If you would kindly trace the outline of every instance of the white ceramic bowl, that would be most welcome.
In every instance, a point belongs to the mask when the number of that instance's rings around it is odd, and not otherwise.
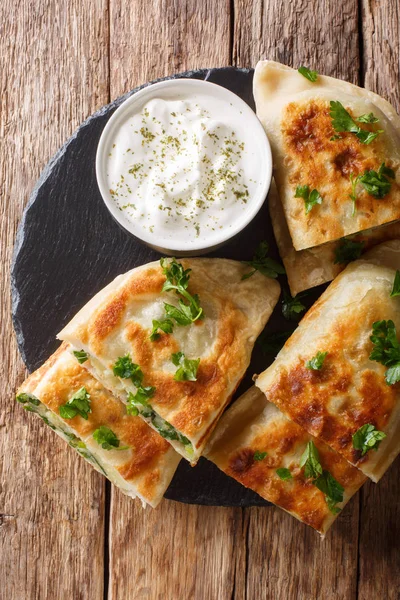
[[[272,159],[270,145],[263,127],[255,114],[243,100],[225,88],[212,83],[194,79],[173,79],[149,85],[131,96],[119,106],[107,123],[103,131],[98,145],[96,157],[96,173],[98,185],[105,204],[113,217],[121,227],[146,244],[164,254],[179,256],[190,256],[207,253],[226,243],[244,229],[255,217],[264,203],[270,186],[272,175]],[[246,130],[251,131],[251,142],[254,155],[259,162],[257,166],[258,180],[256,190],[249,199],[241,216],[228,227],[213,235],[212,242],[204,239],[188,243],[182,241],[161,239],[128,219],[115,203],[110,194],[106,171],[107,162],[113,138],[123,122],[128,118],[139,112],[146,103],[155,98],[170,100],[182,99],[196,93],[213,97],[230,104],[237,113],[237,119],[246,119]]]

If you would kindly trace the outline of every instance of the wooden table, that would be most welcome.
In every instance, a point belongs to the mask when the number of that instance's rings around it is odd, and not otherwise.
[[[400,3],[395,0],[253,0],[131,0],[18,0],[2,2],[0,10],[1,108],[0,112],[1,254],[1,367],[1,406],[0,597],[6,600],[101,600],[106,599],[219,600],[400,599],[400,461],[393,466],[378,486],[368,482],[346,508],[324,542],[316,533],[276,508],[214,508],[187,506],[165,500],[157,510],[143,509],[114,489],[50,431],[13,401],[14,390],[25,374],[11,326],[8,273],[15,232],[32,187],[45,163],[82,120],[112,99],[148,80],[191,68],[229,65],[254,66],[259,58],[269,57],[294,66],[304,64],[379,92],[400,109],[399,85]]]

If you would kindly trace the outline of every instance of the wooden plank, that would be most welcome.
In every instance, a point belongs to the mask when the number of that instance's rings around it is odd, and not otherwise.
[[[370,483],[365,486],[361,494],[362,498],[360,522],[359,569],[359,600],[368,600],[372,597],[383,597],[389,600],[397,600],[400,596],[400,554],[399,550],[400,526],[400,508],[398,500],[400,493],[400,461],[398,459],[381,481],[377,484]],[[400,77],[400,5],[394,0],[380,2],[364,0],[362,13],[363,37],[363,66],[365,87],[379,93],[393,104],[400,113],[399,81]]]
[[[1,107],[0,116],[0,193],[1,197],[0,222],[1,234],[0,249],[0,318],[2,324],[0,374],[1,397],[0,476],[2,484],[0,490],[0,578],[2,582],[1,596],[10,600],[54,598],[58,597],[99,600],[103,598],[104,481],[37,418],[25,412],[14,400],[15,388],[26,375],[17,351],[10,318],[9,267],[16,228],[29,193],[41,169],[53,153],[83,119],[107,100],[108,80],[107,51],[107,0],[90,3],[21,0],[16,3],[1,3],[0,70]]]
[[[145,509],[112,489],[110,539],[110,578],[109,597],[113,600],[121,598],[146,598],[150,600],[184,598],[203,600],[207,598],[231,599],[235,585],[244,590],[244,562],[241,558],[241,552],[244,547],[241,527],[242,509],[219,509],[181,505],[166,500],[155,510]],[[184,2],[169,0],[136,1],[132,3],[111,0],[110,31],[111,98],[116,97],[140,84],[162,76],[195,68],[230,65],[230,1],[226,0],[217,4],[209,0],[191,0]]]
[[[245,551],[248,556],[246,590],[247,598],[262,598],[266,600],[296,600],[300,598],[331,598],[349,600],[356,597],[359,502],[358,496],[346,508],[323,542],[317,534],[277,508],[248,510],[248,544]],[[234,0],[235,16],[233,50],[233,59],[239,66],[254,66],[259,59],[270,58],[295,67],[302,64],[316,69],[322,73],[359,83],[358,13],[357,0],[346,0],[340,3],[340,10],[335,0],[325,0],[317,3],[310,0],[295,0],[291,2],[272,0],[249,2],[245,0]]]

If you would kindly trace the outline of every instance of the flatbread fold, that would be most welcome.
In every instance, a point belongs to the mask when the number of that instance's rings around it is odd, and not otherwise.
[[[376,94],[346,82],[318,74],[317,82],[311,82],[293,69],[272,61],[261,61],[256,66],[253,87],[257,113],[268,135],[271,144],[274,164],[274,176],[294,250],[299,251],[339,239],[349,235],[395,221],[400,219],[400,118],[390,104]],[[356,186],[356,212],[353,214],[352,189],[352,179],[370,170],[378,171],[383,163],[394,171],[395,178],[391,180],[391,190],[382,198],[376,198],[365,190],[359,182]],[[382,131],[370,144],[364,144],[351,132],[338,132],[333,129],[330,107],[330,101],[340,102],[356,124],[366,131],[372,132]],[[309,186],[310,191],[316,189],[322,197],[322,202],[315,205],[306,215],[304,198],[295,197],[297,186]],[[380,121],[373,123],[360,123],[356,119],[371,113]]]
[[[393,240],[378,246],[371,250],[361,259],[352,263],[336,278],[304,317],[271,366],[257,377],[256,384],[266,397],[288,416],[315,437],[325,442],[374,481],[378,481],[400,451],[400,384],[388,385],[385,380],[386,366],[369,358],[374,346],[370,339],[375,321],[392,320],[400,334],[400,297],[390,297],[396,272],[400,265],[400,240]],[[387,434],[376,451],[371,449],[364,455],[354,447],[352,436],[366,423]],[[307,369],[307,362],[316,356],[319,351],[328,353],[320,370]]]
[[[34,412],[98,471],[104,475],[124,493],[133,498],[138,497],[145,504],[155,507],[160,501],[171,480],[181,458],[168,443],[143,422],[139,417],[126,415],[126,407],[107,390],[82,367],[71,353],[71,349],[65,342],[50,358],[21,385],[17,394],[31,394],[36,398],[35,403],[26,402],[25,406],[30,412]],[[78,415],[70,419],[63,419],[59,413],[60,406],[65,404],[83,386],[90,396],[91,411],[87,420]],[[93,432],[101,426],[108,427],[119,439],[122,450],[115,449],[105,450],[94,439]]]
[[[137,389],[130,379],[116,377],[113,373],[113,366],[119,358],[128,355],[135,364],[139,365],[144,374],[143,385],[154,387],[156,391],[150,401],[153,417],[141,416],[163,435],[162,430],[157,424],[160,419],[190,443],[184,443],[168,436],[170,442],[178,452],[195,465],[215,424],[232,397],[249,364],[254,342],[264,327],[279,297],[280,288],[277,282],[258,273],[245,280],[240,279],[250,269],[236,261],[221,259],[183,259],[184,269],[191,268],[188,292],[198,295],[205,317],[187,326],[175,326],[172,333],[160,335],[157,341],[150,341],[153,320],[165,317],[164,303],[178,305],[178,296],[173,292],[161,292],[166,278],[158,262],[147,264],[118,277],[88,303],[61,332],[58,337],[69,342],[76,350],[84,349],[91,357],[87,364],[95,377],[123,401],[127,403],[129,393],[135,394]],[[177,381],[173,379],[177,369],[171,361],[172,353],[183,352],[189,360],[200,358],[196,381]]]
[[[337,517],[337,511],[331,511],[322,492],[304,475],[304,469],[299,466],[300,459],[308,443],[313,441],[318,451],[321,464],[344,488],[343,501],[336,507],[341,509],[365,481],[365,476],[320,440],[315,439],[297,424],[291,421],[254,386],[234,403],[222,417],[217,426],[206,450],[206,456],[224,472],[269,501],[279,506],[301,521],[312,527],[324,535]],[[276,472],[281,468],[290,469],[291,479],[282,480]],[[254,457],[257,452],[267,454],[260,460]]]

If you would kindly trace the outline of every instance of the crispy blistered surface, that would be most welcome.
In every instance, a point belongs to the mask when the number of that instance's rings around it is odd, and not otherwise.
[[[84,442],[90,441],[92,449],[96,444],[91,437],[94,431],[101,426],[109,427],[117,436],[120,441],[120,446],[130,446],[127,451],[112,451],[112,464],[126,482],[138,490],[143,498],[152,503],[157,502],[162,496],[177,465],[178,457],[169,444],[138,417],[126,415],[126,406],[111,394],[78,363],[66,344],[62,344],[58,351],[37,371],[30,376],[22,385],[18,392],[28,392],[34,394],[46,407],[59,416],[59,407],[63,405],[83,386],[89,394],[91,411],[87,420],[78,415],[71,419],[62,419]],[[106,461],[109,454],[99,448]]]
[[[400,298],[389,298],[396,272],[387,266],[368,262],[375,250],[371,250],[364,260],[353,263],[337,278],[305,316],[272,365],[257,378],[256,385],[266,394],[267,398],[310,433],[328,444],[374,480],[378,480],[400,449],[399,428],[399,383],[389,387],[385,380],[386,367],[368,358],[374,346],[370,340],[373,323],[380,320],[392,319],[400,332]],[[353,448],[352,435],[362,426],[368,422],[387,435],[377,451],[370,451],[362,457],[360,451]],[[328,352],[321,370],[306,369],[306,363],[319,352]],[[387,244],[400,254],[400,242],[394,241]],[[382,253],[382,246],[377,246],[376,251]]]
[[[177,305],[178,297],[174,292],[160,293],[166,278],[158,262],[134,270],[121,277],[113,289],[104,295],[100,293],[92,302],[91,311],[84,308],[59,336],[78,347],[83,347],[104,365],[104,373],[98,372],[99,377],[107,377],[110,387],[122,384],[126,391],[136,391],[129,380],[116,381],[110,380],[113,365],[119,356],[129,354],[134,362],[140,365],[144,373],[144,384],[153,386],[157,389],[150,403],[158,413],[192,441],[197,449],[201,449],[217,418],[223,410],[240,381],[248,365],[255,340],[265,325],[279,296],[279,283],[257,273],[249,279],[241,281],[242,275],[250,269],[235,261],[220,259],[183,259],[184,268],[191,268],[189,292],[198,295],[206,317],[188,326],[175,326],[173,334],[162,334],[157,341],[150,341],[152,320],[165,317],[163,302]],[[171,354],[180,350],[190,359],[201,358],[196,382],[175,381],[173,377],[176,370],[171,361]]]
[[[303,469],[299,467],[300,458],[309,441],[313,441],[317,447],[322,465],[345,489],[342,507],[362,484],[365,480],[365,476],[322,442],[314,438],[298,425],[288,419],[256,388],[252,388],[238,400],[224,415],[215,430],[207,449],[207,457],[226,473],[267,500],[276,504],[321,533],[325,533],[336,517],[328,508],[324,495],[310,480],[305,478]],[[290,470],[293,479],[284,481],[277,475],[276,470],[283,467]],[[255,460],[254,456],[256,452],[267,452],[267,456],[261,460]]]

